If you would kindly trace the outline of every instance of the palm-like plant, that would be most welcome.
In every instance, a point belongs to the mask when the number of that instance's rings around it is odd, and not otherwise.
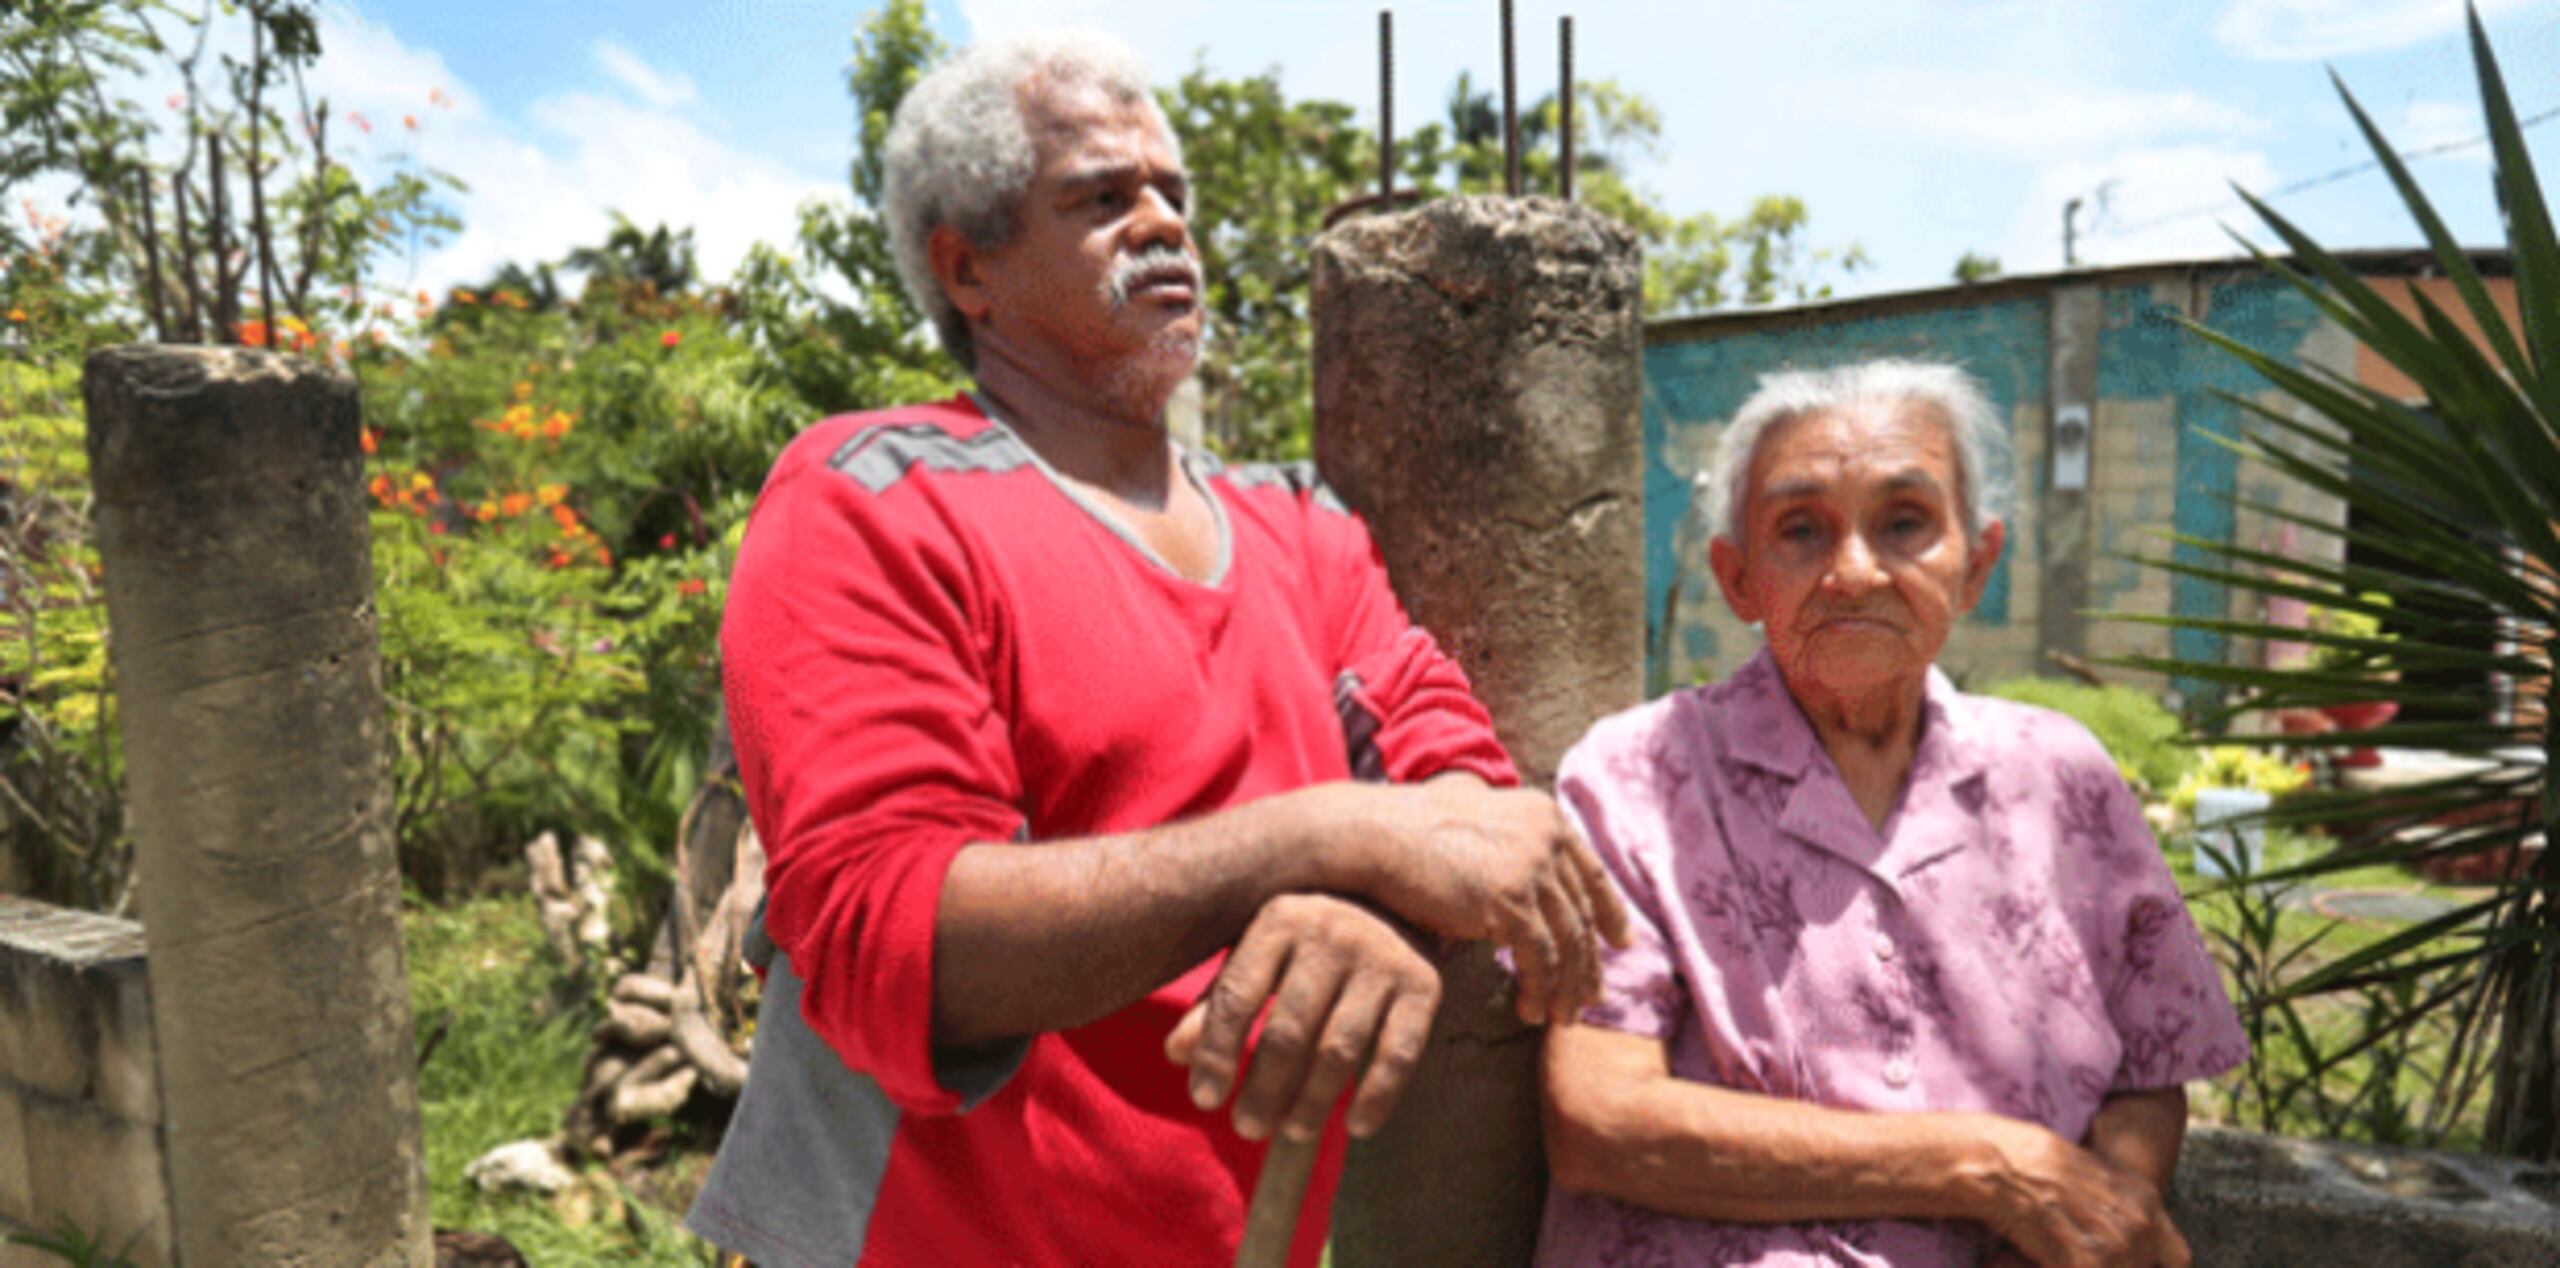
[[[2416,287],[2410,317],[2263,201],[2242,196],[2287,249],[2283,256],[2250,248],[2260,262],[2425,391],[2421,405],[2194,326],[2304,408],[2289,413],[2231,396],[2254,421],[2244,457],[2342,501],[2354,512],[2347,526],[2276,505],[2242,505],[2356,548],[2363,561],[2328,565],[2231,543],[2179,537],[2180,556],[2143,562],[2257,597],[2289,597],[2386,621],[2398,635],[2171,616],[2128,618],[2234,636],[2304,641],[2342,653],[2293,668],[2249,668],[2181,658],[2135,658],[2127,662],[2237,689],[2215,725],[2238,715],[2361,701],[2397,701],[2402,721],[2369,731],[2248,741],[2297,745],[2426,747],[2482,759],[2475,771],[2388,791],[2336,791],[2291,799],[2270,818],[2337,831],[2336,849],[2266,880],[2308,877],[2384,861],[2411,862],[2516,849],[2534,838],[2560,840],[2560,699],[2551,691],[2554,632],[2560,625],[2560,243],[2490,45],[2474,10],[2469,27],[2512,262],[2519,331],[2500,315],[2487,284],[2343,82],[2337,88],[2480,335],[2477,341]],[[2400,1000],[2356,1039],[2356,1048],[2382,1044],[2418,1025],[2449,1025],[2454,1042],[2434,1099],[2446,1119],[2487,1083],[2486,1149],[2545,1160],[2560,1155],[2560,850],[2546,849],[2529,866],[2508,869],[2489,895],[2334,961],[2290,985],[2277,1002],[2344,990]],[[2499,725],[2445,718],[2496,716],[2490,683],[2500,676],[2546,706]],[[2407,829],[2440,822],[2462,825],[2421,834]],[[2476,686],[2427,685],[2463,675]],[[2386,657],[2402,674],[2373,669]]]

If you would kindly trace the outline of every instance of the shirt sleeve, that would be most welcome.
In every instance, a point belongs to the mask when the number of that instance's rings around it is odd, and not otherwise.
[[[934,931],[941,887],[953,857],[968,844],[1015,838],[1025,827],[1008,731],[979,649],[984,603],[961,545],[918,479],[877,494],[826,466],[789,456],[760,499],[735,564],[721,635],[726,700],[748,805],[768,853],[766,931],[803,984],[801,1011],[810,1028],[908,1114],[950,1114],[994,1091],[984,1051],[938,1065],[931,1039]]]
[[[2221,1074],[2247,1059],[2247,1038],[2224,988],[2219,971],[2140,812],[2139,801],[2092,740],[2095,756],[2069,773],[2082,787],[2065,795],[2104,802],[2104,839],[2093,852],[2104,896],[2095,907],[2107,925],[2096,932],[2106,957],[2105,1002],[2123,1053],[2109,1091],[2122,1092],[2168,1087]]]
[[[1687,1004],[1663,930],[1668,927],[1660,893],[1641,862],[1649,852],[1650,820],[1642,807],[1631,804],[1610,778],[1610,765],[1598,752],[1607,734],[1599,730],[1570,749],[1559,768],[1556,799],[1574,828],[1589,843],[1606,868],[1627,914],[1629,945],[1623,950],[1600,944],[1604,972],[1601,998],[1584,1009],[1579,1020],[1588,1025],[1659,1039],[1669,1039],[1682,1023]]]
[[[1333,641],[1337,699],[1352,746],[1355,771],[1361,771],[1363,741],[1374,748],[1375,774],[1391,782],[1414,782],[1451,771],[1469,771],[1495,786],[1517,785],[1518,775],[1483,706],[1473,696],[1464,670],[1440,649],[1430,634],[1412,623],[1390,585],[1385,565],[1363,522],[1319,486],[1306,495],[1311,564]]]

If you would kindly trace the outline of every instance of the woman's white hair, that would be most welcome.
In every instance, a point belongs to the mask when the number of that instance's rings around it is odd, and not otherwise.
[[[1892,359],[1879,360],[1815,370],[1791,370],[1765,375],[1725,428],[1711,462],[1695,479],[1698,526],[1708,534],[1742,542],[1745,489],[1759,445],[1780,424],[1860,404],[1905,401],[1932,407],[1943,417],[1957,454],[1960,507],[1968,538],[1978,537],[1986,524],[2006,518],[2013,482],[2007,431],[1977,380],[1956,365]]]
[[[1016,226],[1020,200],[1036,173],[1037,156],[1031,121],[1025,117],[1021,91],[1034,81],[1065,87],[1097,86],[1119,102],[1143,102],[1179,155],[1179,145],[1148,88],[1143,62],[1122,41],[1094,32],[1039,32],[1009,36],[971,46],[920,79],[903,99],[887,136],[883,156],[885,209],[888,237],[907,292],[934,324],[944,346],[964,367],[975,368],[967,320],[950,305],[932,271],[926,242],[935,229],[948,224],[981,248],[1003,245]]]

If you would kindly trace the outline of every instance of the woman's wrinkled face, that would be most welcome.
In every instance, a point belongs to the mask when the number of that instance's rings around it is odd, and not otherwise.
[[[1971,541],[1964,530],[1959,456],[1945,421],[1933,406],[1889,400],[1853,405],[1780,423],[1763,435],[1743,491],[1742,544],[1719,538],[1710,545],[1711,565],[1736,615],[1764,626],[1767,645],[1791,682],[1848,694],[1911,681],[1933,662],[1957,617],[1976,605],[2003,542],[2004,526],[1992,521]]]

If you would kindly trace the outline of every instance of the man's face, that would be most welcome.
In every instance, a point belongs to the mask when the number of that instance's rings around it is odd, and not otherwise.
[[[1861,404],[1782,423],[1762,440],[1744,485],[1743,543],[1713,542],[1710,558],[1730,604],[1743,619],[1762,622],[1770,649],[1792,682],[1848,694],[1907,680],[1932,664],[1956,617],[1978,603],[2004,532],[1995,521],[1968,542],[1962,518],[1959,459],[1948,429],[1935,410],[1905,402]]]
[[[1156,382],[1169,394],[1196,361],[1202,330],[1202,295],[1197,259],[1185,222],[1189,193],[1187,177],[1155,114],[1142,103],[1117,101],[1097,86],[1058,86],[1037,80],[1023,90],[1037,155],[1037,171],[1022,200],[1013,237],[979,259],[989,307],[981,346],[1003,341],[1041,345],[1080,361],[1108,366],[1113,377]]]

